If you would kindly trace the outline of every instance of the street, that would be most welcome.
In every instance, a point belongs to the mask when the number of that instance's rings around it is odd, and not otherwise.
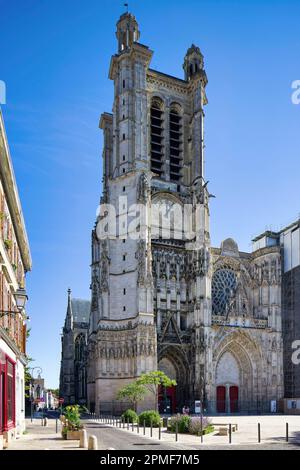
[[[110,448],[117,450],[154,450],[158,452],[161,450],[178,450],[180,446],[167,443],[161,443],[139,436],[134,433],[131,434],[104,424],[87,421],[84,423],[89,435],[90,434],[97,435],[99,450],[104,450]],[[182,449],[187,447],[182,446]]]

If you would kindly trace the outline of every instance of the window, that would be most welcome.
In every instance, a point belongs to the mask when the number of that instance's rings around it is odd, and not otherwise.
[[[82,361],[83,361],[84,357],[85,345],[85,339],[83,334],[79,334],[81,335],[78,335],[75,341],[75,360],[79,362]]]
[[[124,162],[126,158],[124,154],[123,156],[123,160]]]
[[[228,315],[233,304],[235,296],[236,284],[236,276],[233,270],[225,268],[224,269],[220,269],[214,273],[212,280],[212,311],[214,315]]]
[[[7,359],[7,398],[6,402],[7,410],[7,421],[10,422],[14,422],[15,420],[15,414],[14,410],[15,404],[15,399],[14,372],[14,368],[15,368],[14,364]]]
[[[185,314],[181,314],[180,317],[180,330],[185,331],[187,328],[187,318]]]
[[[126,306],[123,306],[123,311],[126,311]]]
[[[123,134],[123,140],[127,139],[126,138],[126,136],[124,132]]]
[[[163,105],[161,100],[156,98],[152,101],[150,113],[151,119],[151,170],[160,177],[163,173],[163,117],[163,112],[162,107]]]
[[[126,168],[121,169],[123,170],[123,174],[124,174],[126,170],[124,169]]]
[[[123,121],[125,118],[125,114],[123,114],[122,118],[123,116]]]
[[[123,239],[123,243],[127,242],[125,241],[127,240]]]
[[[126,187],[124,185],[123,190],[124,193],[126,191]]]
[[[126,261],[126,255],[123,255],[123,261]]]
[[[182,118],[177,107],[172,107],[170,113],[170,130],[169,134],[170,140],[170,180],[180,182],[182,175],[181,176],[182,162]]]
[[[124,79],[123,82],[123,88],[125,88],[126,83]]]
[[[125,99],[123,99],[123,105],[125,105]]]
[[[124,288],[123,291],[123,295],[126,295],[126,288]]]

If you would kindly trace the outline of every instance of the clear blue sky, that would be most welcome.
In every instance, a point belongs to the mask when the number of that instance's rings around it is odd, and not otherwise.
[[[101,154],[102,137],[98,127],[99,115],[112,109],[113,86],[108,77],[109,59],[116,50],[115,23],[124,9],[122,0],[0,0],[0,48],[1,52],[0,77],[7,84],[7,103],[3,109],[9,141],[32,250],[33,268],[27,280],[30,299],[28,306],[32,330],[28,349],[36,364],[42,366],[48,387],[58,386],[60,354],[60,335],[66,309],[67,288],[71,286],[74,297],[89,298],[90,235],[101,190]],[[248,250],[251,237],[271,225],[275,229],[297,217],[300,211],[299,196],[299,155],[300,107],[291,103],[291,82],[300,78],[299,0],[219,0],[132,0],[129,5],[140,24],[142,42],[155,51],[151,67],[179,77],[183,76],[182,63],[186,50],[193,42],[199,46],[204,54],[209,83],[207,89],[209,104],[206,108],[206,175],[210,182],[210,190],[218,197],[211,201],[211,231],[213,244],[219,246],[221,240],[229,236],[234,237],[242,250]]]

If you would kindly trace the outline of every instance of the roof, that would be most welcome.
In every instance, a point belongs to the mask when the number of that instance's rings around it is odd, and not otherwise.
[[[81,323],[88,323],[89,321],[90,313],[90,309],[91,305],[90,301],[86,300],[73,298],[71,301],[71,303],[73,318],[74,322]]]
[[[151,68],[150,68],[147,70],[151,73],[155,74],[172,79],[177,81],[181,83],[181,84],[185,84],[188,85],[188,82],[184,79],[162,72],[159,71]]]

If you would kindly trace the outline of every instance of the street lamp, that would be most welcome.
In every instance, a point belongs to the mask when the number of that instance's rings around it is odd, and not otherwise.
[[[16,303],[17,308],[20,314],[24,311],[24,310],[26,302],[28,299],[28,297],[24,288],[18,288],[14,294],[14,296]],[[16,315],[17,311],[11,311],[8,310],[4,311],[0,311],[0,318],[1,318],[8,315]],[[26,317],[27,320],[29,320],[29,317]]]
[[[22,312],[25,307],[26,302],[28,299],[28,297],[24,288],[19,288],[15,293],[15,298],[18,310],[21,312]]]

